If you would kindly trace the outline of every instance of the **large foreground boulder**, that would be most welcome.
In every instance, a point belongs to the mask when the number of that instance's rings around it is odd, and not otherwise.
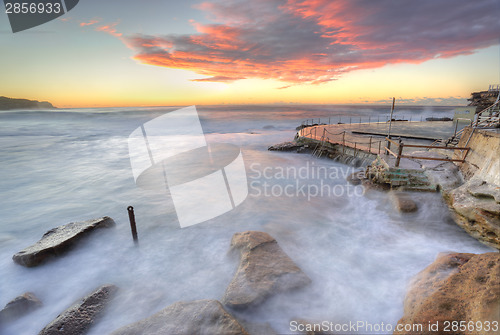
[[[56,256],[62,255],[68,251],[80,240],[91,232],[98,228],[105,228],[114,226],[115,222],[109,217],[106,216],[101,218],[86,221],[70,223],[59,227],[54,228],[45,233],[41,239],[34,244],[15,254],[13,257],[14,262],[24,266],[31,267],[39,265]]]
[[[241,233],[236,233],[233,237],[231,243],[231,249],[240,251],[240,262],[237,270],[224,295],[222,302],[227,306],[240,309],[257,305],[264,301],[268,297],[277,293],[299,288],[312,282],[278,245],[276,240],[267,233],[255,231],[249,231]]]
[[[38,335],[81,335],[86,334],[89,329],[102,314],[103,311],[107,304],[112,298],[117,289],[117,287],[113,285],[103,285],[87,296],[67,309],[62,313],[42,330]]]
[[[230,314],[225,310],[220,302],[215,300],[200,300],[189,302],[177,302],[146,319],[137,322],[114,331],[111,335],[162,335],[169,334],[184,335],[203,334],[210,335],[214,334],[223,335],[248,335],[248,333],[238,321]]]
[[[500,250],[500,189],[497,185],[488,183],[482,180],[473,178],[458,188],[446,193],[445,197],[454,211],[454,216],[456,223],[471,235],[484,243],[494,247]]]
[[[22,295],[17,297],[13,300],[8,303],[0,312],[0,323],[10,321],[12,321],[21,317],[42,306],[42,302],[31,292],[27,292]]]
[[[500,253],[491,253],[481,254],[457,253],[440,254],[434,263],[429,266],[414,277],[411,283],[404,302],[404,317],[398,321],[400,325],[414,325],[419,324],[423,326],[422,330],[394,332],[394,334],[416,335],[461,334],[499,334],[493,330],[492,321],[500,321]],[[454,321],[464,321],[468,325],[471,320],[474,324],[463,330],[452,329],[450,323]],[[490,325],[490,331],[486,331],[487,320]],[[479,329],[478,322],[482,324],[482,329]],[[446,329],[447,323],[450,327]]]

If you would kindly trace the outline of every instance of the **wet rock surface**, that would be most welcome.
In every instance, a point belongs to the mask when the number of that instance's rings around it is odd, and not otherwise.
[[[87,235],[98,228],[104,228],[113,227],[116,223],[109,217],[102,217],[102,218],[78,222],[74,222],[54,228],[45,233],[39,241],[17,253],[12,257],[15,263],[28,267],[33,267],[41,264],[56,256],[60,256],[66,253]]]
[[[240,255],[240,262],[237,270],[232,280],[228,286],[222,300],[223,304],[233,308],[242,309],[258,305],[271,296],[278,293],[300,288],[310,283],[311,281],[280,247],[275,239],[267,233],[255,231],[248,231],[234,234],[231,243],[231,250],[239,251]]]
[[[213,334],[228,335],[250,335],[237,320],[232,315],[227,312],[219,301],[215,300],[199,300],[190,302],[179,302],[175,303],[146,319],[137,322],[114,331],[111,335],[161,335],[172,334],[181,335],[204,334],[209,335]]]
[[[64,311],[55,319],[44,328],[38,335],[81,335],[86,334],[92,325],[98,320],[106,306],[112,298],[117,289],[116,286],[107,284],[100,287],[90,294]]]
[[[436,260],[412,279],[404,303],[404,316],[399,320],[399,324],[422,324],[425,328],[421,331],[413,332],[409,331],[401,332],[394,332],[394,334],[450,334],[444,329],[445,321],[481,321],[483,325],[487,321],[498,321],[500,314],[500,253],[491,253],[481,254],[457,253],[439,254]],[[497,334],[494,330],[488,331],[473,328],[469,330],[452,332],[456,334]],[[438,323],[439,329],[428,329],[429,321],[432,325]]]
[[[392,191],[391,194],[394,205],[399,212],[406,213],[416,212],[418,210],[418,206],[417,204],[412,198],[410,194],[403,192],[396,192]]]
[[[471,179],[459,188],[452,190],[445,195],[445,198],[454,211],[454,215],[456,223],[474,237],[485,243],[500,250],[500,188],[479,179]]]
[[[307,145],[305,144],[300,143],[296,142],[284,142],[279,144],[273,145],[269,147],[268,148],[269,151],[291,151],[300,152],[304,151],[307,147]]]
[[[22,295],[17,297],[13,300],[8,303],[0,312],[0,322],[7,322],[15,320],[30,313],[32,311],[42,306],[42,302],[31,292],[27,292]]]

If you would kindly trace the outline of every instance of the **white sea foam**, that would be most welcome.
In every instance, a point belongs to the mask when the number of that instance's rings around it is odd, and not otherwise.
[[[336,322],[357,321],[395,323],[401,316],[405,287],[409,278],[429,264],[441,251],[484,252],[489,250],[464,233],[450,221],[447,209],[437,194],[416,194],[421,210],[414,214],[402,215],[394,210],[384,193],[371,193],[361,197],[355,195],[314,197],[309,201],[301,195],[276,197],[250,196],[235,210],[201,224],[184,229],[179,228],[172,202],[164,191],[145,191],[135,186],[128,156],[127,137],[136,127],[172,109],[145,108],[109,110],[70,110],[54,114],[43,112],[21,112],[0,113],[0,154],[2,158],[0,244],[0,306],[26,291],[33,291],[44,303],[44,307],[17,321],[0,327],[1,334],[34,335],[72,303],[104,283],[113,283],[120,287],[119,293],[102,320],[91,329],[91,334],[106,334],[117,328],[150,315],[176,301],[200,299],[220,299],[237,266],[237,260],[229,257],[227,252],[232,235],[238,231],[259,230],[271,233],[287,253],[312,278],[312,285],[300,291],[274,297],[252,312],[239,312],[237,316],[251,321],[268,322],[279,332],[289,332],[289,320],[295,317]],[[310,164],[347,171],[349,167],[327,160],[314,159],[309,155],[269,152],[266,146],[293,138],[295,127],[308,118],[326,118],[352,114],[365,118],[369,115],[386,114],[386,109],[318,106],[309,107],[276,106],[240,107],[237,111],[227,107],[200,107],[201,122],[208,141],[231,143],[241,147],[250,178],[257,173],[249,168],[252,163],[256,169],[292,167],[298,170]],[[11,258],[14,253],[37,241],[45,231],[63,223],[110,215],[117,223],[117,227],[97,234],[66,256],[37,268],[24,268],[13,263]],[[126,207],[134,205],[138,226],[140,246],[135,248],[130,236]],[[321,182],[348,186],[340,173],[338,178],[302,178],[300,182],[313,184]],[[271,176],[269,183],[285,187],[296,178]]]

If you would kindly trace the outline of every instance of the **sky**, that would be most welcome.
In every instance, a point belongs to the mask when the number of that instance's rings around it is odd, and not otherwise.
[[[47,100],[59,107],[154,106],[220,104],[388,104],[394,96],[399,104],[426,105],[466,105],[471,92],[485,90],[492,84],[500,84],[500,1],[494,0],[247,0],[182,1],[157,0],[81,0],[75,8],[58,19],[25,31],[12,33],[5,11],[0,12],[0,96]]]

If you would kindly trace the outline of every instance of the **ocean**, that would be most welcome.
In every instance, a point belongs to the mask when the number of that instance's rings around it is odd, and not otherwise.
[[[66,109],[51,111],[0,111],[0,152],[2,177],[0,181],[0,308],[25,291],[33,292],[43,303],[43,307],[16,321],[0,325],[0,333],[8,335],[36,334],[66,308],[102,284],[113,283],[120,289],[102,319],[91,328],[90,334],[106,334],[120,327],[149,316],[174,302],[204,299],[221,299],[239,263],[227,253],[233,233],[251,230],[264,231],[275,237],[280,246],[312,280],[312,284],[301,290],[277,295],[251,311],[235,312],[238,317],[251,322],[268,323],[279,333],[291,333],[290,321],[295,318],[336,323],[361,322],[394,326],[403,314],[403,301],[409,279],[434,261],[439,252],[450,251],[480,253],[492,250],[473,239],[454,224],[440,194],[422,193],[413,194],[420,208],[416,213],[401,214],[393,207],[387,194],[349,185],[345,177],[356,169],[331,160],[314,158],[310,155],[267,151],[268,146],[293,139],[295,128],[308,119],[350,122],[385,120],[391,109],[386,106],[286,105],[264,105],[260,106],[197,106],[200,122],[207,141],[231,144],[240,148],[248,180],[248,196],[238,207],[197,225],[181,228],[169,190],[147,190],[136,186],[129,156],[128,139],[131,133],[145,123],[177,109],[173,107]],[[117,224],[115,228],[98,231],[65,256],[35,268],[25,268],[12,262],[12,255],[39,240],[46,231],[62,224],[110,215]],[[415,120],[453,115],[453,107],[398,107],[394,115]],[[128,206],[134,206],[140,245],[135,246],[131,237],[127,211]],[[211,201],[210,197],[201,193],[192,195]],[[388,329],[374,333],[393,333]]]

